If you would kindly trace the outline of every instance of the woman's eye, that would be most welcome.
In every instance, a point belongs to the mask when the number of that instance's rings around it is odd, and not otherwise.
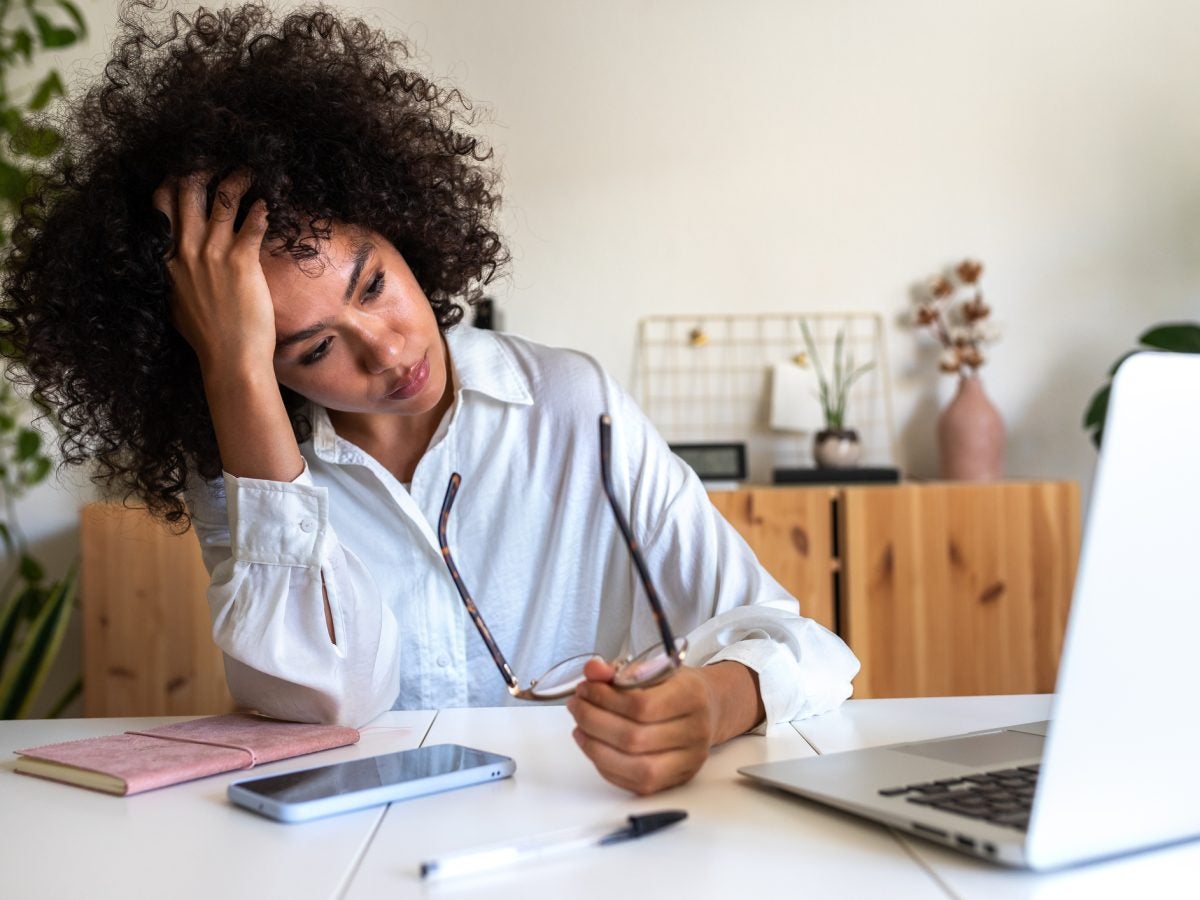
[[[372,298],[381,293],[385,282],[385,277],[383,273],[379,271],[369,284],[364,294],[364,299]]]
[[[330,337],[325,337],[315,348],[300,359],[301,365],[311,365],[323,358],[328,352],[333,339]]]

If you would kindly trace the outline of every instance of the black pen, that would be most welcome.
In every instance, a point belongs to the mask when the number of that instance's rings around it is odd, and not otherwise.
[[[582,848],[603,846],[644,836],[687,818],[687,812],[680,810],[667,810],[640,815],[631,815],[621,826],[586,826],[538,835],[451,854],[422,863],[420,869],[421,877],[427,879],[481,873],[523,862],[547,857]]]

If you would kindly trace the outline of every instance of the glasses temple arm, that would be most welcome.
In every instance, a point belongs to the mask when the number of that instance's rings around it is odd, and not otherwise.
[[[618,526],[630,551],[635,566],[651,607],[652,613],[659,630],[665,649],[677,664],[681,661],[678,649],[643,555],[617,500],[611,476],[611,418],[605,414],[600,417],[601,473],[604,490]]]
[[[490,632],[459,573],[450,553],[447,536],[447,525],[451,508],[462,478],[458,473],[453,473],[451,477],[443,503],[438,523],[438,535],[441,554],[466,610],[511,691],[516,691],[520,689],[518,681]]]

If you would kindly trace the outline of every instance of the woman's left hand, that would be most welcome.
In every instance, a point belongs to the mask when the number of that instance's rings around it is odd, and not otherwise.
[[[589,679],[580,685],[566,705],[576,721],[575,740],[606,780],[643,796],[689,781],[701,767],[713,745],[753,727],[762,718],[762,707],[758,695],[756,675],[737,662],[725,662],[702,668],[683,667],[664,681],[646,688],[619,690],[611,685],[613,666],[595,660],[584,669]]]

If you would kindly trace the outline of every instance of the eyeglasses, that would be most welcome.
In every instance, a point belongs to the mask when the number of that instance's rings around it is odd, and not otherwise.
[[[616,670],[612,683],[617,688],[626,689],[649,686],[668,677],[682,665],[687,649],[686,638],[674,639],[639,546],[617,501],[611,478],[611,418],[603,413],[599,422],[601,467],[603,488],[631,555],[661,637],[661,642],[642,652],[610,663]],[[451,509],[462,480],[457,472],[450,478],[439,518],[438,531],[441,553],[466,609],[506,683],[510,694],[517,699],[540,701],[556,700],[569,696],[585,678],[583,671],[586,663],[592,660],[607,661],[597,652],[577,655],[557,663],[538,678],[533,680],[523,689],[490,632],[457,569],[448,546],[447,526]]]

